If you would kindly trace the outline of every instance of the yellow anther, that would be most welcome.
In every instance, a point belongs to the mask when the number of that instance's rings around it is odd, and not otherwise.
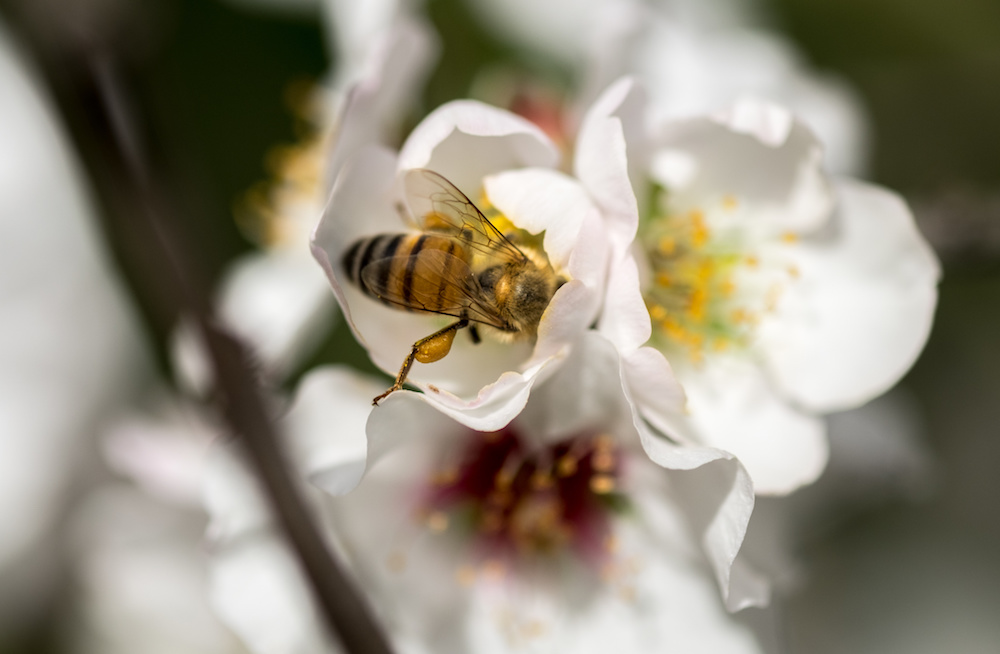
[[[701,249],[709,241],[710,233],[707,227],[703,225],[696,225],[693,229],[691,239],[692,244],[695,249]]]
[[[609,475],[600,474],[592,476],[589,482],[589,487],[592,492],[596,494],[607,494],[615,490],[616,486],[615,479]]]
[[[720,283],[720,292],[724,298],[728,298],[732,296],[735,291],[736,287],[734,283],[731,279],[727,278]]]
[[[800,277],[801,273],[800,269],[794,265],[789,265],[786,270],[791,278],[796,279]]]
[[[457,480],[459,472],[457,468],[449,467],[435,472],[432,478],[432,484],[440,486],[445,486],[453,484]]]
[[[753,255],[750,255],[745,258],[745,264],[751,268],[756,268],[759,264],[759,258]]]
[[[576,458],[568,454],[566,454],[557,461],[556,470],[557,475],[561,477],[568,477],[576,474],[578,467],[578,462]]]
[[[795,232],[787,231],[782,234],[781,239],[784,243],[790,244],[798,242],[798,236]]]
[[[668,314],[664,306],[657,304],[653,304],[649,309],[649,313],[652,320],[656,322],[659,322],[666,318]]]
[[[545,490],[552,487],[554,483],[550,470],[537,470],[532,474],[531,481],[531,487],[536,490]]]
[[[595,448],[599,450],[612,450],[616,444],[616,440],[614,436],[606,433],[602,433],[595,437],[594,444]]]
[[[722,203],[723,209],[727,211],[731,211],[735,210],[738,206],[738,201],[736,197],[732,195],[727,195],[723,197]]]
[[[660,253],[666,256],[670,256],[674,254],[676,250],[676,241],[674,237],[670,236],[662,236],[658,243],[658,249]]]
[[[767,311],[772,312],[776,310],[781,295],[784,289],[778,284],[774,284],[768,290],[765,302]]]
[[[482,571],[483,576],[488,579],[495,580],[501,579],[506,573],[506,568],[502,561],[492,559],[487,561],[483,564]]]
[[[511,491],[507,488],[500,489],[494,488],[489,494],[486,499],[487,504],[489,504],[500,507],[504,507],[510,504],[513,498]]]
[[[668,336],[675,340],[679,341],[684,339],[686,333],[682,326],[672,317],[669,317],[663,321],[662,325],[663,329],[667,332]]]
[[[671,276],[664,272],[659,272],[656,276],[656,285],[663,287],[670,287],[672,283],[672,279]]]
[[[532,620],[526,624],[523,629],[523,635],[527,638],[536,638],[541,636],[545,631],[545,625],[540,621],[536,620]]]
[[[687,314],[690,319],[695,322],[701,322],[704,320],[707,301],[707,291],[702,287],[698,287],[693,290],[689,301],[689,305],[687,309]]]
[[[615,468],[616,459],[612,451],[608,450],[599,450],[593,455],[591,464],[594,469],[599,472],[610,472]]]
[[[439,511],[435,511],[429,514],[425,522],[426,526],[433,532],[440,533],[446,531],[449,525],[449,517],[443,512]]]
[[[471,566],[467,565],[463,565],[456,568],[455,576],[458,583],[464,587],[469,587],[475,582],[476,576],[476,570]]]

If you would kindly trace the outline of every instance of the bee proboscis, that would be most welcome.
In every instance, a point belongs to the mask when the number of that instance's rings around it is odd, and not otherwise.
[[[478,326],[506,340],[534,338],[543,313],[563,280],[556,274],[542,253],[526,246],[518,247],[493,225],[465,195],[443,176],[428,169],[413,169],[404,174],[403,185],[408,206],[421,225],[421,232],[380,234],[362,238],[349,247],[341,261],[346,276],[367,295],[401,310],[452,316],[456,321],[414,343],[401,368],[392,387],[374,399],[373,404],[402,387],[414,362],[429,363],[442,359],[449,353],[456,333],[469,326],[473,342],[480,342]]]

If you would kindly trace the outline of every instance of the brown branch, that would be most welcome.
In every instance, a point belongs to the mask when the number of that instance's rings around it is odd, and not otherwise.
[[[110,211],[104,212],[105,230],[135,250],[122,253],[161,273],[144,279],[147,289],[169,305],[171,315],[193,315],[210,357],[220,410],[233,434],[240,438],[271,502],[272,509],[297,554],[311,584],[315,598],[329,626],[349,653],[391,654],[390,647],[365,602],[325,544],[292,477],[259,386],[249,364],[246,347],[216,324],[205,285],[198,282],[182,259],[155,180],[150,171],[139,134],[113,59],[92,43],[70,39],[44,41],[32,38],[30,20],[20,26],[36,49],[35,54],[78,143],[86,156],[89,170]],[[141,251],[133,245],[143,244]]]

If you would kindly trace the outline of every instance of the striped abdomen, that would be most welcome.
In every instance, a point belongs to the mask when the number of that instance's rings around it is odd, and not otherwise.
[[[412,234],[382,234],[362,239],[354,243],[343,256],[342,265],[347,277],[366,294],[396,307],[410,311],[440,312],[467,304],[469,252],[457,239],[438,235]]]

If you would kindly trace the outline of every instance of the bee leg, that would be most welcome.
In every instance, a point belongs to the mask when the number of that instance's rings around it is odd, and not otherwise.
[[[462,319],[457,322],[415,342],[410,352],[407,356],[400,370],[392,387],[385,392],[373,399],[372,406],[377,406],[379,401],[394,392],[401,389],[415,360],[424,363],[431,363],[441,359],[449,353],[457,331],[469,325],[469,320]]]
[[[472,342],[477,345],[481,342],[481,338],[475,325],[469,325],[469,332]]]

